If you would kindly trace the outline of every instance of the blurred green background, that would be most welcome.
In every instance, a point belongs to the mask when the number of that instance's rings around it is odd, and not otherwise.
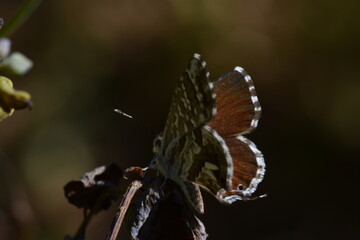
[[[249,136],[264,154],[268,171],[256,194],[268,194],[267,198],[255,201],[234,203],[231,207],[222,205],[205,192],[205,215],[200,216],[211,239],[360,239],[358,179],[360,136],[360,60],[359,1],[311,0],[295,1],[251,0],[176,0],[160,1],[130,0],[78,1],[63,0],[59,1],[44,1],[28,21],[11,36],[13,50],[21,51],[34,61],[34,67],[25,77],[12,77],[16,88],[28,91],[32,94],[35,108],[31,111],[18,111],[10,118],[0,123],[1,162],[0,167],[0,239],[62,239],[65,234],[73,234],[81,222],[82,211],[67,203],[62,189],[66,182],[79,178],[84,173],[99,165],[115,162],[124,168],[131,166],[146,166],[152,156],[153,131],[113,112],[113,108],[119,108],[162,131],[176,83],[189,58],[196,52],[203,55],[213,80],[238,65],[243,66],[253,78],[264,111],[258,129]],[[113,209],[96,216],[89,229],[87,239],[104,239],[115,211]],[[6,21],[12,17],[23,1],[15,0],[0,0],[0,16]]]

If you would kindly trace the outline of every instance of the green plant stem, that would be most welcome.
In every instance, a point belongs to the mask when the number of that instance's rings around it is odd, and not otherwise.
[[[38,7],[42,0],[26,0],[24,3],[16,13],[9,21],[5,21],[5,22],[4,26],[0,29],[0,37],[7,37],[11,35],[17,28],[21,26],[36,9]]]

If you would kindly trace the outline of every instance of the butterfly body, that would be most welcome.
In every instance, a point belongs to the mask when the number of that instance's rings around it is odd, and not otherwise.
[[[265,172],[265,163],[261,153],[252,142],[243,136],[256,128],[261,112],[261,108],[255,92],[253,83],[250,77],[242,68],[238,67],[213,82],[209,81],[209,73],[206,68],[206,64],[198,54],[194,54],[182,75],[175,91],[163,135],[154,147],[155,151],[154,161],[151,165],[158,170],[161,175],[174,181],[180,188],[188,203],[197,211],[202,213],[204,209],[199,185],[217,197],[221,202],[230,203],[239,200],[248,199],[262,180]]]

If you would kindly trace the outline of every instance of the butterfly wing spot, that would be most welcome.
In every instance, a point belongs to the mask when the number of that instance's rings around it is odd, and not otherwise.
[[[251,96],[252,102],[254,103],[258,102],[258,97],[256,96]]]
[[[242,74],[244,71],[244,69],[242,67],[238,66],[237,67],[236,66],[234,70],[237,71]]]
[[[183,124],[184,131],[187,132],[188,130],[188,128],[186,124]]]
[[[261,112],[261,107],[259,106],[257,106],[254,108],[255,112]]]
[[[213,169],[208,169],[210,168],[203,167],[201,170],[200,174],[199,174],[198,178],[195,179],[195,182],[200,184],[204,184],[202,180],[203,178],[210,179],[216,181],[217,181],[217,178],[213,172]]]
[[[213,82],[209,82],[209,86],[211,90],[212,88],[213,90],[214,86]],[[207,73],[209,73],[208,71]]]
[[[176,115],[177,115],[183,118],[184,116],[185,118],[185,116],[182,111],[182,107],[181,109],[180,105],[177,105],[178,110],[178,114],[173,114]]]
[[[205,119],[205,115],[202,113],[199,114],[199,119],[200,121],[204,121]]]
[[[205,162],[205,164],[204,168],[211,170],[219,170],[219,167],[214,164],[209,162]]]
[[[244,78],[247,83],[248,81],[248,83],[252,81],[251,77],[249,75],[245,75],[245,77]]]
[[[199,91],[196,95],[199,102],[201,102],[203,98],[203,96]]]
[[[256,128],[258,125],[258,119],[254,119],[250,122],[252,123],[250,124],[252,128]]]
[[[201,64],[204,69],[206,66],[206,62],[202,60],[201,59],[201,55],[197,53],[194,53],[193,58],[198,59],[196,60],[201,61]]]
[[[159,135],[154,139],[153,144],[153,152],[156,153],[160,152],[161,148],[162,137]]]
[[[217,110],[215,106],[212,110],[212,114],[215,115],[217,112]]]
[[[194,126],[196,126],[196,124],[194,120],[192,119],[190,119],[191,124]]]
[[[244,186],[241,184],[239,184],[237,188],[239,189],[237,190],[244,190]]]
[[[178,114],[174,114],[174,122],[173,123],[175,127],[178,127],[178,123],[179,119]]]
[[[200,60],[202,59],[200,59],[201,55],[197,53],[194,53],[193,58]]]

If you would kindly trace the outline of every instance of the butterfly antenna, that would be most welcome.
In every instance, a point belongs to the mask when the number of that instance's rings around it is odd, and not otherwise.
[[[135,118],[132,116],[126,113],[119,109],[114,109],[115,112],[121,114],[121,115],[134,120],[141,124],[146,126],[154,131],[155,135],[158,135],[159,131],[158,131],[153,127],[151,125],[136,118]]]
[[[257,196],[246,199],[246,200],[250,200],[250,201],[259,199],[264,198],[268,197],[267,196],[267,194],[263,194],[258,196]]]

